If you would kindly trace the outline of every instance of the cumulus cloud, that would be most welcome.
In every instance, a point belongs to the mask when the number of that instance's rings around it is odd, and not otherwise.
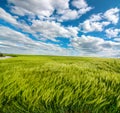
[[[99,31],[103,31],[104,27],[110,24],[110,22],[106,21],[102,21],[101,22],[102,18],[101,14],[96,14],[98,15],[93,15],[90,17],[91,18],[86,20],[82,23],[80,23],[80,29],[84,32],[88,32]]]
[[[28,14],[33,15],[33,13],[21,7],[17,6],[11,6],[11,12],[18,15],[23,16]]]
[[[119,14],[120,10],[117,8],[113,8],[108,10],[104,13],[100,13],[92,15],[89,19],[86,20],[82,23],[80,23],[80,28],[83,32],[87,32],[100,31],[100,32],[104,30],[104,28],[112,23],[113,24],[117,24],[119,20]]]
[[[27,15],[32,15],[36,16],[36,15],[41,19],[50,19],[54,17],[55,17],[55,15],[53,15],[54,11],[56,11],[56,16],[56,17],[58,17],[53,19],[58,19],[58,21],[69,20],[73,20],[80,17],[82,15],[91,10],[92,8],[88,6],[88,4],[83,0],[78,0],[80,1],[73,0],[72,5],[75,5],[73,6],[77,8],[80,10],[73,9],[75,10],[69,8],[70,4],[70,0],[57,0],[57,3],[56,0],[42,0],[38,1],[32,0],[31,1],[27,0],[24,1],[8,0],[8,2],[13,4],[16,5],[11,7],[11,12],[15,14],[17,14],[23,16],[29,14]],[[77,3],[75,2],[79,2],[79,3],[81,6],[78,7]],[[84,4],[84,7],[83,5],[80,4]],[[49,17],[51,18],[48,18]]]
[[[79,16],[77,11],[75,10],[69,10],[71,9],[64,11],[64,12],[60,19],[61,21],[66,20],[73,20],[78,18]]]
[[[51,4],[51,1],[49,0],[30,0],[32,1],[28,0],[22,1],[24,0],[20,1],[12,0],[8,0],[8,2],[14,4],[17,8],[18,6],[17,11],[16,8],[14,8],[14,5],[12,11],[17,14],[19,13],[17,12],[20,12],[20,16],[22,14],[23,15],[24,14],[25,16],[26,13],[40,16],[50,16],[53,12],[54,10]],[[19,9],[18,8],[20,8],[21,11],[18,11]]]
[[[106,18],[106,19],[114,24],[117,24],[119,20],[119,15],[120,9],[116,8],[114,8],[107,10],[104,14],[104,18]]]
[[[89,7],[85,0],[73,0],[72,3],[72,5],[78,9],[78,14],[82,14],[80,15],[84,14],[92,9],[92,7]]]
[[[104,55],[102,56],[107,56],[107,52],[108,54],[108,56],[112,54],[108,53],[112,50],[113,52],[113,50],[116,51],[118,50],[119,46],[120,43],[118,43],[110,41],[106,41],[103,39],[99,37],[87,36],[83,35],[80,37],[76,37],[71,40],[71,44],[74,48],[77,52],[78,51],[79,54],[88,55],[94,55],[98,56],[97,55],[99,56],[101,52],[101,56]],[[115,54],[114,52],[113,54]]]
[[[73,6],[79,9],[83,8],[88,7],[87,2],[86,4],[85,0],[73,0],[72,3]]]
[[[91,15],[90,20],[91,21],[95,22],[96,21],[101,21],[102,19],[102,14],[100,13],[96,14]]]
[[[120,42],[120,37],[118,37],[113,40],[119,42]]]
[[[24,47],[24,46],[29,44],[33,44],[33,41],[29,38],[23,34],[19,32],[13,30],[7,27],[1,26],[0,27],[0,41],[6,42],[5,43],[6,45],[6,43],[10,45],[8,46],[12,46],[12,45],[20,47]],[[7,43],[8,42],[10,43]]]
[[[54,21],[50,21],[48,20],[45,21],[41,20],[31,20],[32,25],[31,26],[27,25],[28,24],[24,22],[24,19],[23,21],[19,21],[19,22],[11,15],[1,8],[0,9],[2,15],[0,15],[1,19],[2,19],[10,23],[16,27],[20,28],[25,32],[30,33],[37,38],[39,38],[39,37],[45,40],[48,39],[54,40],[55,41],[54,39],[57,37],[62,37],[67,38],[76,37],[78,33],[78,30],[80,30],[76,27],[69,26],[67,27],[62,26],[61,24]]]
[[[9,23],[13,26],[17,28],[21,28],[22,30],[30,33],[34,33],[31,29],[29,25],[26,24],[24,20],[18,21],[17,20],[18,17],[14,16],[13,16],[9,13],[4,10],[5,9],[0,8],[0,19],[1,19]]]
[[[48,21],[34,20],[33,21],[33,25],[32,23],[31,30],[32,28],[34,32],[38,34],[39,33],[42,37],[47,38],[52,40],[53,39],[57,37],[60,37],[69,38],[77,36],[78,32],[78,28],[76,27],[71,27],[73,26],[68,27],[64,27],[59,23],[53,22],[55,21],[52,22]]]
[[[5,9],[0,8],[0,19],[2,19],[8,22],[16,25],[17,24],[16,17],[12,16],[4,10]]]
[[[71,44],[72,42],[73,47],[77,49],[83,50],[83,51],[91,53],[92,52],[97,52],[102,50],[103,49],[99,46],[102,42],[103,44],[103,39],[90,36],[88,36],[82,35],[81,37],[77,37],[73,38]]]
[[[104,27],[110,24],[109,22],[100,22],[102,23],[98,22],[93,22],[89,20],[87,20],[82,24],[81,24],[83,31],[86,32],[99,31],[103,31]]]
[[[62,48],[58,45],[51,44],[38,41],[33,40],[27,36],[21,33],[10,28],[4,26],[0,26],[0,47],[2,52],[12,53],[27,54],[47,54],[62,55],[62,54],[67,55],[69,54],[70,55],[69,49],[63,48]]]
[[[118,37],[119,33],[120,33],[120,29],[116,29],[110,28],[108,29],[106,29],[105,32],[107,37],[109,38],[113,38]]]
[[[110,56],[108,57],[114,56],[118,56],[118,52],[120,47],[120,42],[118,42],[106,41],[98,37],[88,36],[83,35],[80,37],[76,37],[71,39],[71,47],[65,48],[63,48],[58,45],[50,44],[51,43],[46,43],[34,40],[33,40],[29,37],[19,32],[7,27],[1,26],[0,27],[0,47],[2,52],[12,53],[31,54],[41,54],[66,55],[82,55],[106,56]],[[72,28],[68,28],[72,31],[70,32],[75,32]],[[113,51],[112,53],[110,52]]]
[[[68,20],[73,20],[78,18],[92,9],[92,7],[89,7],[87,3],[86,4],[85,0],[73,0],[71,4],[76,8],[78,9],[76,10],[77,9],[72,10],[68,8],[67,10],[63,10],[60,14],[62,14],[61,18],[60,16],[60,21],[63,20],[61,21]]]
[[[56,0],[51,0],[52,2],[53,8],[56,9],[58,14],[61,14],[61,12],[67,9],[69,9],[69,4],[70,0],[57,0],[57,3]]]

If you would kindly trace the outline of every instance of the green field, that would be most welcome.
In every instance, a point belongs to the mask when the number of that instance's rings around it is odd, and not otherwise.
[[[20,56],[2,60],[0,60],[0,113],[120,113],[120,59],[97,58],[77,57],[68,57],[46,56]]]

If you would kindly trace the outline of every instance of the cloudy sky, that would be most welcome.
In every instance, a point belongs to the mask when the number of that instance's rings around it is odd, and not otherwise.
[[[5,53],[34,54],[60,55],[83,56],[89,56],[112,57],[120,57],[120,0],[0,0],[0,51]]]

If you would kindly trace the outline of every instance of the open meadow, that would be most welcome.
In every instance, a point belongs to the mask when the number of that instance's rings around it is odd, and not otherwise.
[[[18,56],[2,60],[0,60],[0,113],[120,113],[120,59],[100,58],[76,57],[49,56],[30,56],[18,55]]]

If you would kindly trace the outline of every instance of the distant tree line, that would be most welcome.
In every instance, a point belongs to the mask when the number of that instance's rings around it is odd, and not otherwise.
[[[4,55],[4,54],[0,52],[0,57],[3,57]]]

